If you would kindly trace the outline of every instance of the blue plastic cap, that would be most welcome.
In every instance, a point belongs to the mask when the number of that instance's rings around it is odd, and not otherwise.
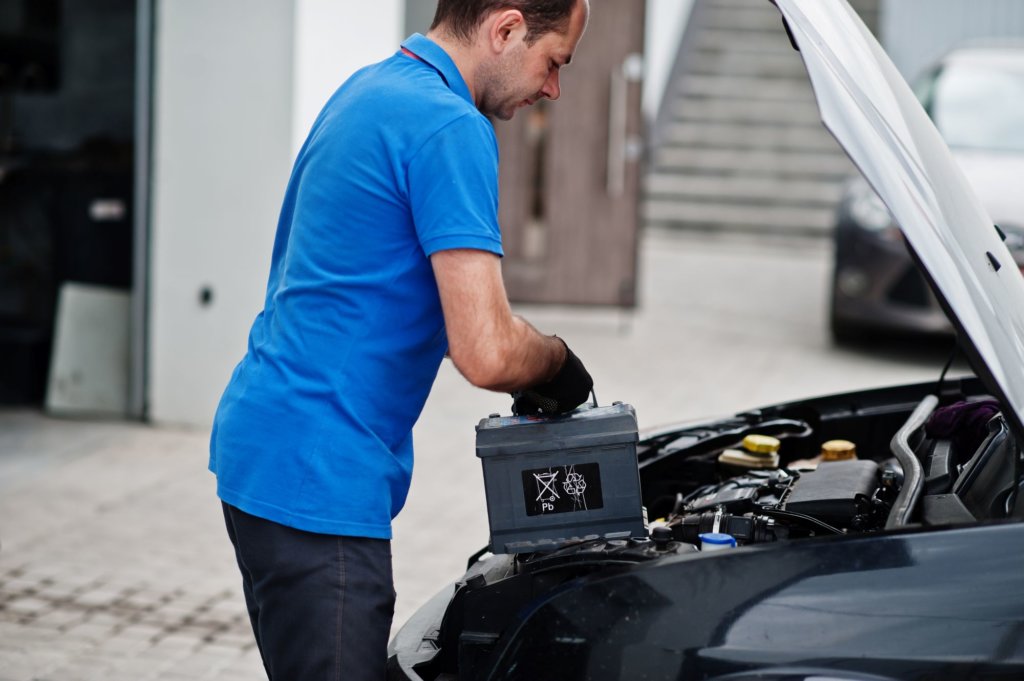
[[[703,545],[710,545],[718,547],[736,547],[737,545],[736,539],[731,534],[721,533],[701,533],[699,537]]]

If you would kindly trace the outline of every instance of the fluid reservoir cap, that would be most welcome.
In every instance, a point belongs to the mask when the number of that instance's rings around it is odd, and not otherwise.
[[[755,453],[744,450],[727,449],[722,452],[718,458],[718,462],[723,465],[749,469],[771,469],[778,468],[779,462],[779,455],[776,453]]]
[[[770,436],[753,434],[745,437],[742,442],[742,447],[748,451],[753,453],[764,454],[770,454],[778,451],[781,443],[778,439]]]
[[[856,448],[854,443],[846,440],[831,440],[822,444],[821,449],[822,461],[838,461],[856,459],[857,457]]]
[[[701,533],[699,537],[701,541],[701,547],[703,551],[709,551],[733,548],[737,546],[737,542],[732,535],[724,533],[708,532],[710,533]]]

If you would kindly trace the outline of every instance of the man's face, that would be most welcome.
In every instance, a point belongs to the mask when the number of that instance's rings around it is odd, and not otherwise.
[[[560,93],[559,74],[561,67],[569,63],[586,25],[588,6],[586,0],[580,0],[571,14],[567,29],[564,33],[553,31],[543,35],[532,45],[527,44],[523,35],[512,44],[484,70],[479,101],[480,111],[502,120],[510,120],[519,107],[531,105],[542,98],[557,99]]]

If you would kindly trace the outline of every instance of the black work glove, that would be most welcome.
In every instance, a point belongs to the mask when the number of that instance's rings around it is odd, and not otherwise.
[[[559,339],[566,348],[566,357],[562,366],[550,381],[513,394],[513,415],[527,415],[540,413],[547,414],[557,414],[571,411],[587,400],[593,387],[593,380],[581,362],[560,337]]]

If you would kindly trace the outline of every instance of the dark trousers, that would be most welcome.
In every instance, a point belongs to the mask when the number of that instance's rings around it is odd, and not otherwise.
[[[386,649],[395,600],[389,540],[307,533],[250,515],[223,503],[226,524],[242,576],[244,594],[254,634],[270,681],[361,680],[382,681],[385,677]]]

